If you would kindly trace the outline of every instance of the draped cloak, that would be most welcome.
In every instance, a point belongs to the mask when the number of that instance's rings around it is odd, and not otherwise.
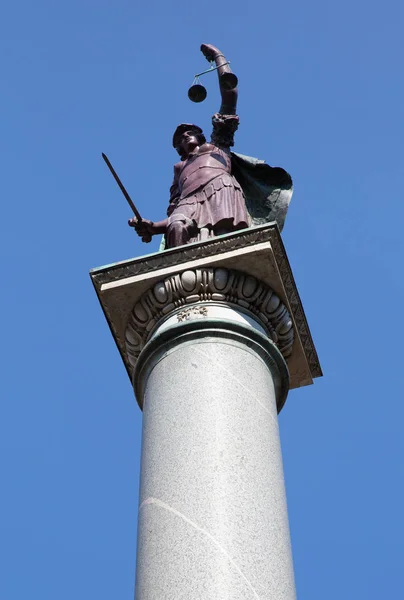
[[[281,167],[272,167],[259,159],[232,152],[231,151],[232,173],[239,183],[243,191],[250,220],[250,226],[254,226],[269,222],[276,221],[282,231],[293,190],[293,184],[291,176]]]

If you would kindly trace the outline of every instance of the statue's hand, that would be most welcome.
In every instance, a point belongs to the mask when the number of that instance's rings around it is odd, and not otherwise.
[[[216,57],[220,52],[215,46],[207,44],[202,44],[200,48],[206,59],[210,62],[214,61]]]
[[[142,237],[142,241],[147,243],[150,242],[154,233],[154,225],[152,221],[144,219],[142,221],[138,221],[135,217],[128,220],[128,225],[135,228],[135,230],[140,237]]]

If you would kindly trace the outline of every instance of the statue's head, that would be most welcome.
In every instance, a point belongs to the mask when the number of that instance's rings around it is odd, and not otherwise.
[[[197,146],[200,146],[206,142],[206,139],[201,128],[192,124],[181,123],[176,129],[173,136],[173,147],[175,148],[182,159],[186,158],[190,150]]]

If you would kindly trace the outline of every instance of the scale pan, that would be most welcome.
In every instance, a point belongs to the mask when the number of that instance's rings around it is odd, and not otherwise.
[[[205,87],[200,84],[195,84],[190,87],[188,91],[188,96],[191,101],[198,103],[204,101],[207,95],[207,91]]]

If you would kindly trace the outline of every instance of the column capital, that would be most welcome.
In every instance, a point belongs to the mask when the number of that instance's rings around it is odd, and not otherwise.
[[[128,320],[125,335],[126,350],[129,362],[134,368],[143,348],[155,329],[175,312],[175,320],[179,323],[198,315],[207,317],[211,303],[228,305],[243,309],[257,321],[269,338],[276,344],[284,358],[291,355],[294,338],[293,323],[288,310],[277,294],[268,286],[254,277],[233,269],[206,267],[203,267],[176,273],[159,281],[142,295],[135,304]]]
[[[155,330],[173,314],[179,322],[186,321],[198,310],[201,316],[216,303],[236,307],[239,312],[244,310],[261,326],[269,339],[276,344],[287,363],[290,374],[290,389],[311,384],[314,378],[323,375],[286,253],[276,223],[252,228],[110,265],[92,270],[90,275],[105,315],[131,381],[139,354]]]

